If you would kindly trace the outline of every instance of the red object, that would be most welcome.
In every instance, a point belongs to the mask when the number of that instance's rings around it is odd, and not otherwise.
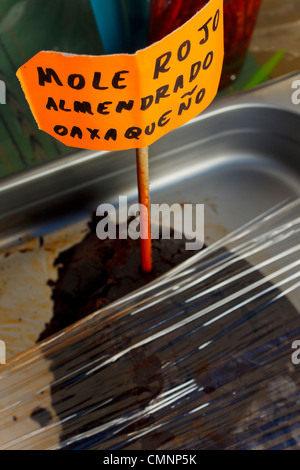
[[[224,30],[225,52],[223,71],[221,79],[220,88],[229,84],[232,79],[237,75],[244,62],[252,35],[261,2],[261,0],[224,0]],[[204,6],[208,3],[208,0],[151,0],[150,7],[149,32],[149,43],[156,42],[179,27],[189,19]]]

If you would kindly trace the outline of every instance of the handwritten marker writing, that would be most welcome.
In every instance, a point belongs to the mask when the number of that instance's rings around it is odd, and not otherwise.
[[[223,13],[223,0],[211,0],[206,6],[182,26],[158,42],[131,55],[123,54],[100,56],[75,55],[43,50],[18,69],[17,75],[39,128],[69,146],[93,150],[111,150],[140,149],[137,153],[139,199],[149,204],[149,186],[147,189],[148,167],[147,147],[172,130],[184,124],[207,108],[217,94],[222,69],[224,52]],[[145,232],[148,226],[148,237],[142,239],[142,264],[145,271],[151,270],[150,213],[141,215],[141,229]]]

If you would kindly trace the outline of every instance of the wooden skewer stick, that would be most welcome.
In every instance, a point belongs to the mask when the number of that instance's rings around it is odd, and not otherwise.
[[[139,197],[139,204],[142,204],[145,208],[145,210],[141,210],[140,215],[140,224],[141,246],[141,263],[143,271],[147,273],[151,272],[152,268],[152,254],[151,233],[150,210],[149,183],[149,172],[148,151],[148,147],[136,149],[137,174]]]

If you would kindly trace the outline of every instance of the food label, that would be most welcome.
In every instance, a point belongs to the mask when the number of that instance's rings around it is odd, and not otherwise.
[[[44,51],[40,52],[20,68],[17,74],[39,128],[69,146],[97,150],[116,150],[146,147],[170,131],[182,125],[203,111],[212,101],[217,93],[222,69],[224,50],[223,19],[223,0],[211,0],[206,6],[181,27],[158,42],[132,55],[123,54],[102,56],[86,56]]]

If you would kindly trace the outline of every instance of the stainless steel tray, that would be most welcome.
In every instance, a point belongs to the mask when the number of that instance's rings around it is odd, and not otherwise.
[[[189,202],[205,204],[205,243],[209,245],[271,207],[286,199],[300,195],[300,106],[291,104],[292,82],[300,78],[298,73],[249,92],[218,100],[202,115],[158,141],[150,149],[151,200],[158,203]],[[0,315],[2,338],[8,342],[8,358],[32,345],[46,322],[51,318],[51,292],[46,282],[50,278],[55,279],[56,271],[53,267],[53,261],[60,251],[80,240],[86,232],[86,222],[100,203],[107,202],[115,203],[120,195],[127,195],[131,199],[137,199],[137,190],[134,151],[114,152],[93,152],[81,151],[30,171],[2,180],[0,186]],[[42,247],[39,241],[41,235],[45,236]]]
[[[152,201],[161,203],[190,202],[205,204],[205,243],[209,245],[287,198],[297,198],[300,194],[300,108],[291,103],[291,85],[300,75],[296,74],[250,92],[219,100],[205,113],[185,126],[162,139],[152,147],[150,164]],[[0,189],[0,338],[6,341],[8,359],[32,346],[44,324],[51,316],[51,291],[47,284],[47,279],[55,279],[57,273],[53,263],[58,253],[81,239],[87,231],[86,223],[101,202],[117,202],[119,195],[127,195],[131,199],[137,198],[134,151],[116,152],[79,152],[36,169],[1,181]],[[52,389],[61,381],[67,389],[73,386],[68,374],[78,374],[78,385],[81,380],[81,367],[93,369],[93,363],[85,362],[88,352],[81,340],[91,328],[91,338],[98,337],[99,316],[96,314],[80,325],[8,361],[7,367],[1,365],[0,388],[1,395],[0,410],[3,419],[0,442],[3,448],[58,448],[65,419],[56,411]],[[291,394],[296,386],[277,376],[281,366],[280,347],[276,352],[280,360],[276,365],[270,395],[264,393],[266,380],[258,383],[264,400],[261,408],[267,424],[269,400],[272,394],[272,407],[277,410],[276,397],[283,395],[296,407]],[[246,417],[241,432],[250,447],[254,447],[259,415],[256,399],[246,396],[240,408],[246,407]],[[73,395],[58,386],[58,394],[67,395],[66,407],[70,406],[71,414],[76,403],[82,402],[82,392],[74,384]],[[87,400],[92,400],[97,411],[98,384],[88,372],[93,388],[86,387]],[[276,424],[272,439],[279,430],[280,445],[290,446],[275,412]],[[292,286],[288,300],[299,310],[299,293]],[[39,419],[52,417],[48,425],[43,425],[30,415],[34,409],[39,410]],[[104,312],[104,319],[120,306],[130,304],[130,297]],[[263,249],[263,260],[253,254],[249,262],[256,264],[269,258],[268,250]],[[290,428],[294,441],[299,443],[294,414]],[[227,416],[222,414],[223,404],[220,408],[222,427],[222,433],[226,434]],[[75,428],[82,411],[76,411],[70,422]],[[227,407],[226,386],[218,392]],[[280,340],[289,348],[290,336],[283,335]],[[197,408],[206,421],[206,409],[203,404]],[[293,241],[298,233],[289,230],[289,225],[285,228]],[[130,318],[130,308],[124,318],[126,329]],[[242,328],[242,339],[252,348]],[[232,394],[232,407],[240,406]],[[277,269],[285,271],[284,258]],[[299,323],[295,313],[293,332]],[[224,330],[220,322],[214,334]],[[101,344],[93,339],[100,355]],[[276,329],[270,324],[270,332],[276,336]],[[215,427],[213,413],[209,430]],[[283,274],[279,274],[279,284],[285,281]],[[136,297],[147,297],[147,289]],[[225,340],[227,349],[236,346]],[[253,331],[257,331],[257,324],[253,322]],[[266,277],[270,272],[260,269]],[[64,375],[57,381],[56,373]],[[74,349],[64,345],[74,343]],[[168,302],[165,313],[168,320]],[[252,429],[248,437],[247,426]],[[98,357],[92,348],[90,353]],[[138,322],[137,315],[131,318]],[[249,325],[244,318],[243,325]],[[265,343],[261,334],[263,348]]]
[[[293,81],[300,78],[300,74],[295,74],[252,91],[216,101],[207,111],[186,125],[162,138],[151,147],[150,154],[151,197],[153,202],[194,202],[206,204],[206,241],[215,240],[223,234],[236,228],[248,220],[277,203],[300,192],[300,135],[299,131],[300,115],[300,105],[293,105],[291,99]],[[38,168],[2,180],[0,186],[0,238],[1,246],[9,245],[21,237],[33,237],[85,217],[102,202],[115,202],[119,195],[127,194],[131,199],[137,197],[134,151],[110,152],[79,151],[74,154],[43,165]]]

